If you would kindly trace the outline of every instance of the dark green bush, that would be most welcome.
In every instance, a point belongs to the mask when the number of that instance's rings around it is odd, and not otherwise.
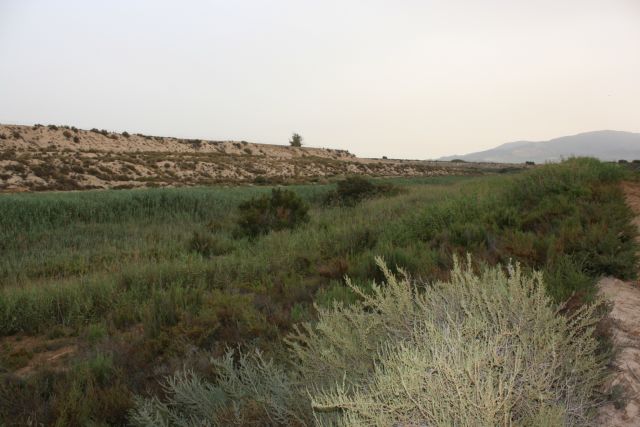
[[[289,190],[273,189],[271,195],[266,195],[244,202],[239,205],[239,214],[238,223],[240,234],[251,237],[255,237],[261,234],[266,234],[273,230],[280,230],[289,228],[293,228],[309,220],[308,207],[298,195],[294,192]]]
[[[583,298],[593,292],[593,279],[584,272],[584,265],[570,256],[564,254],[560,254],[547,262],[544,272],[545,281],[547,285],[549,295],[556,301],[565,301],[574,294],[579,296],[579,298]]]
[[[21,174],[26,172],[27,170],[25,166],[22,164],[18,163],[16,164],[10,164],[5,167],[6,169],[7,170],[15,172]]]
[[[384,195],[390,195],[399,193],[398,188],[390,184],[377,184],[365,178],[358,176],[353,176],[340,181],[337,184],[336,190],[328,194],[326,200],[326,204],[332,204],[352,206],[364,199]]]
[[[257,175],[253,180],[253,183],[259,185],[263,185],[268,183],[268,182],[267,178],[261,175]]]
[[[190,251],[196,252],[205,257],[218,256],[231,252],[232,246],[228,241],[220,239],[220,238],[209,234],[194,232],[189,242],[188,247]]]
[[[362,177],[356,177],[350,177],[337,183],[336,195],[343,201],[350,201],[348,200],[358,201],[358,200],[369,196],[375,194],[376,190],[376,186],[370,181]]]
[[[289,139],[289,144],[293,147],[301,147],[303,144],[303,139],[301,135],[297,133],[293,133],[293,134],[290,140]]]

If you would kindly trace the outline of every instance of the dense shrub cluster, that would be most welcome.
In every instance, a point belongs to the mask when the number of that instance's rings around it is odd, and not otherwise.
[[[90,131],[94,133],[96,133],[100,134],[104,136],[109,136],[109,132],[107,130],[103,129],[101,130],[96,128],[92,128]]]
[[[540,274],[524,275],[518,266],[510,267],[507,275],[501,268],[489,268],[475,275],[469,264],[464,268],[456,264],[448,282],[439,282],[426,287],[412,282],[405,276],[398,279],[380,262],[387,281],[382,285],[373,285],[372,294],[351,284],[360,300],[348,306],[337,303],[331,308],[320,310],[318,323],[306,325],[289,338],[291,365],[286,369],[266,360],[259,354],[241,355],[238,363],[234,363],[232,352],[214,362],[218,378],[210,383],[192,372],[185,372],[169,378],[164,386],[168,399],[165,403],[157,398],[140,401],[130,420],[137,426],[174,425],[359,425],[380,426],[403,425],[557,425],[580,426],[588,424],[597,400],[595,396],[604,376],[605,361],[596,355],[597,342],[594,336],[595,306],[585,306],[568,318],[557,314],[551,299],[546,295]]]
[[[230,242],[219,237],[209,234],[197,232],[194,232],[189,242],[189,249],[194,252],[196,252],[205,257],[217,256],[227,254],[232,250],[232,246]]]
[[[336,186],[336,190],[328,194],[326,198],[327,204],[352,206],[364,199],[384,195],[391,195],[399,193],[398,187],[388,184],[375,183],[363,177],[357,176],[353,176],[337,182]]]
[[[251,237],[255,237],[261,234],[265,234],[271,231],[293,228],[309,220],[308,211],[308,207],[295,192],[289,190],[277,189],[273,189],[270,195],[266,195],[244,202],[239,205],[239,213],[238,224],[240,234]]]
[[[551,295],[560,302],[575,293],[587,297],[593,294],[595,280],[602,275],[611,275],[622,278],[633,278],[636,273],[636,245],[634,238],[637,232],[631,221],[633,215],[624,202],[624,195],[617,183],[624,175],[624,170],[613,164],[602,163],[594,159],[581,158],[530,170],[504,183],[500,189],[492,188],[492,193],[463,196],[428,207],[405,227],[395,238],[396,242],[404,243],[417,238],[433,251],[463,254],[468,250],[489,263],[506,262],[513,258],[518,260],[528,267],[544,270]]]

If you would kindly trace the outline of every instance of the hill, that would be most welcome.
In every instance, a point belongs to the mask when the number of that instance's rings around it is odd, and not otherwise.
[[[435,162],[358,158],[346,150],[306,147],[298,148],[286,146],[252,143],[245,141],[214,141],[111,132],[97,129],[83,130],[67,126],[41,126],[0,125],[0,191],[78,190],[98,188],[124,188],[205,185],[220,183],[296,183],[347,175],[392,176],[432,176],[474,174],[485,171],[504,171],[506,166],[499,164],[454,164]]]
[[[583,156],[594,157],[604,161],[631,160],[640,159],[640,133],[625,132],[619,131],[604,130],[582,133],[576,135],[561,137],[542,142],[524,141],[519,141],[507,143],[492,149],[463,155],[456,155],[444,157],[439,160],[450,160],[459,159],[467,161],[476,162],[522,163],[527,161],[542,162],[550,161],[554,162],[570,157]]]

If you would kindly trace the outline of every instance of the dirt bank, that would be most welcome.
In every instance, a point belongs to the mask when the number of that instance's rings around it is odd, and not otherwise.
[[[607,427],[640,426],[640,287],[638,282],[625,282],[612,278],[603,278],[599,284],[600,293],[613,305],[610,315],[612,322],[612,335],[616,353],[613,365],[615,372],[608,386],[609,390],[616,388],[624,396],[617,402],[618,408],[612,403],[602,407],[598,419],[598,424]],[[634,222],[640,229],[640,184],[634,183],[624,183],[623,186],[628,204],[634,211],[636,215]]]

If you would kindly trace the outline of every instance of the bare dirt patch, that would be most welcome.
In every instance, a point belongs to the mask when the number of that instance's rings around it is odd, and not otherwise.
[[[0,343],[2,349],[5,363],[12,364],[15,369],[12,373],[17,376],[23,378],[40,369],[45,368],[51,371],[63,371],[68,368],[69,362],[78,351],[77,339],[67,337],[50,339],[40,336],[34,337],[13,336],[3,339]]]

